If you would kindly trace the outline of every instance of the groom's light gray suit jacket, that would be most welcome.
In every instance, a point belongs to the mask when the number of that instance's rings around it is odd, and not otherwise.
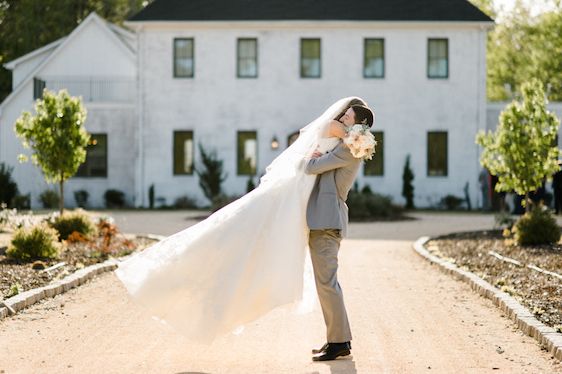
[[[338,229],[342,230],[342,236],[345,236],[347,232],[348,216],[348,208],[345,202],[358,172],[361,160],[353,156],[348,148],[341,141],[333,150],[317,158],[311,158],[306,164],[305,169],[305,173],[318,175],[309,199],[307,209],[307,222],[310,230],[334,229]]]

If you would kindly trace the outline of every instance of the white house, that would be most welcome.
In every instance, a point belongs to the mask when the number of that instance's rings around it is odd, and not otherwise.
[[[402,173],[406,157],[410,153],[415,179],[416,206],[434,205],[446,194],[462,195],[468,181],[473,204],[478,198],[478,148],[474,141],[476,132],[486,127],[485,66],[486,32],[494,23],[466,0],[425,0],[396,2],[389,0],[310,1],[290,2],[283,0],[252,1],[232,0],[156,0],[125,23],[137,33],[139,99],[138,108],[139,144],[137,164],[137,204],[146,205],[148,185],[155,184],[157,194],[171,199],[182,194],[200,194],[197,176],[192,173],[191,160],[198,161],[197,143],[216,149],[229,175],[225,185],[227,192],[237,194],[245,192],[249,174],[260,174],[276,155],[287,147],[290,136],[325,110],[329,104],[342,97],[356,95],[364,98],[376,113],[375,136],[382,140],[375,161],[361,171],[358,180],[360,186],[367,184],[375,191],[391,195],[401,203]],[[245,157],[256,164],[255,171],[244,162]],[[272,150],[273,140],[278,140],[280,147]]]
[[[407,154],[411,156],[417,206],[432,206],[448,193],[461,196],[467,181],[473,206],[478,202],[479,149],[474,141],[477,131],[486,128],[486,33],[494,22],[465,0],[423,0],[398,2],[390,0],[314,0],[294,2],[283,0],[156,0],[126,22],[134,34],[108,24],[93,14],[66,38],[4,65],[14,70],[14,92],[2,103],[0,117],[0,160],[13,165],[20,150],[11,126],[22,110],[33,106],[33,78],[66,86],[57,75],[68,75],[83,83],[86,76],[95,82],[107,78],[111,87],[103,100],[88,102],[87,130],[107,137],[106,175],[73,178],[69,184],[71,190],[84,189],[90,192],[93,204],[101,204],[103,192],[110,187],[122,190],[134,206],[147,206],[150,185],[169,204],[184,194],[206,203],[192,166],[199,164],[198,144],[218,153],[229,176],[223,185],[227,194],[243,194],[250,176],[256,182],[268,164],[285,148],[298,130],[317,116],[339,97],[361,96],[377,113],[373,130],[380,143],[374,160],[364,165],[357,180],[360,187],[368,184],[373,191],[391,195],[401,203],[402,173]],[[40,175],[32,166],[17,166],[16,178],[21,189],[35,196],[45,188]],[[117,82],[127,82],[136,94],[118,102],[112,94],[119,91]],[[69,206],[74,203],[72,196],[67,196]]]
[[[14,167],[13,176],[22,194],[31,193],[31,207],[41,207],[37,196],[46,189],[56,187],[45,183],[41,171],[32,163],[19,164],[16,156],[21,153],[29,153],[22,146],[14,131],[14,123],[23,111],[33,111],[34,100],[40,96],[44,87],[55,91],[65,87],[71,95],[81,95],[87,111],[86,129],[93,135],[92,140],[96,145],[88,155],[87,163],[81,167],[77,176],[68,181],[65,187],[65,203],[69,206],[75,205],[73,191],[85,190],[90,194],[89,202],[94,206],[103,206],[103,193],[108,189],[117,189],[124,192],[130,204],[134,201],[134,172],[136,124],[135,105],[136,91],[136,50],[135,35],[129,31],[108,23],[93,12],[74,30],[67,36],[5,64],[6,68],[12,70],[13,82],[13,92],[0,104],[0,161]]]

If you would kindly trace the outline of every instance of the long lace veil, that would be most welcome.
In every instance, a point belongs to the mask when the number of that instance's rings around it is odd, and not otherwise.
[[[310,261],[305,259],[308,230],[306,223],[306,206],[316,176],[303,174],[304,159],[312,153],[330,120],[336,118],[353,98],[342,98],[330,106],[323,114],[301,129],[298,139],[270,163],[257,188],[198,223],[170,236],[121,262],[115,273],[135,300],[146,307],[153,316],[201,342],[210,341],[217,335],[254,320],[276,307],[300,300],[295,312],[308,312],[315,299]]]

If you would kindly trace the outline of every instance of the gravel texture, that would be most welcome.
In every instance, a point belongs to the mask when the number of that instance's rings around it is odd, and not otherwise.
[[[429,241],[426,245],[427,250],[432,254],[456,264],[459,268],[470,271],[513,297],[532,312],[535,317],[544,324],[562,332],[562,279],[531,269],[527,265],[533,265],[542,269],[562,275],[562,244],[534,246],[521,246],[510,244],[504,240],[499,230],[494,231],[481,231],[452,234],[435,238]],[[490,250],[505,258],[517,261],[520,265],[500,259],[490,254]]]
[[[111,256],[116,257],[124,256],[136,250],[140,250],[156,241],[143,237],[137,237],[129,235],[119,235],[113,240],[110,251],[103,253],[98,250],[99,246],[97,242],[91,243],[78,242],[65,245],[64,249],[56,259],[42,259],[45,269],[64,261],[64,265],[48,271],[32,268],[33,261],[20,261],[12,259],[6,256],[6,246],[0,246],[0,300],[7,299],[15,294],[46,285],[52,282],[63,278],[87,266],[103,262]],[[102,239],[97,237],[96,242]]]
[[[218,339],[210,346],[195,344],[146,315],[140,307],[134,304],[115,275],[109,272],[98,275],[81,286],[53,298],[47,298],[15,315],[0,321],[0,370],[10,373],[316,373],[487,373],[562,373],[561,366],[530,337],[525,335],[488,300],[474,293],[466,283],[460,282],[437,270],[411,250],[411,241],[383,240],[346,240],[341,243],[339,276],[354,337],[352,356],[335,362],[313,363],[309,349],[321,346],[325,338],[325,327],[319,307],[311,314],[295,315],[281,308],[246,326],[239,335],[230,334]]]

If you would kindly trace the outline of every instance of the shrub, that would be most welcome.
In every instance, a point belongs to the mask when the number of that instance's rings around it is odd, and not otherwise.
[[[253,180],[253,176],[250,176],[247,183],[247,187],[246,192],[248,193],[252,191],[252,190],[256,188],[256,185],[255,185]]]
[[[220,209],[241,197],[239,196],[233,195],[231,196],[223,194],[219,195],[213,199],[211,208],[212,212],[214,212]]]
[[[49,189],[42,192],[39,197],[40,201],[45,209],[53,209],[58,207],[60,201],[58,193],[53,190]]]
[[[180,209],[197,209],[198,207],[197,203],[195,199],[186,195],[176,198],[176,199],[174,203],[174,207]]]
[[[31,199],[31,195],[29,193],[25,195],[17,195],[14,199],[14,207],[19,210],[27,210],[31,209],[31,205],[30,203]]]
[[[58,231],[60,240],[66,240],[69,236],[75,232],[87,237],[95,232],[95,227],[92,220],[88,214],[81,210],[77,210],[72,212],[66,212],[51,219],[50,218],[49,225]]]
[[[442,198],[439,204],[439,206],[444,208],[448,210],[454,210],[459,208],[465,200],[462,198],[452,195],[446,195],[446,196]]]
[[[155,196],[155,188],[154,184],[151,184],[149,188],[148,194],[149,200],[149,208],[152,209],[154,208]]]
[[[109,208],[120,208],[124,207],[125,203],[125,195],[122,191],[115,189],[108,189],[104,194],[104,198],[106,207]]]
[[[214,199],[221,199],[222,191],[221,186],[227,177],[227,173],[223,172],[223,161],[219,159],[215,151],[206,151],[203,146],[199,144],[200,155],[202,166],[196,167],[195,172],[199,178],[199,184],[205,195],[214,205]]]
[[[373,193],[369,185],[365,185],[362,189],[361,192],[363,194],[370,195],[374,194]]]
[[[45,223],[41,223],[29,228],[24,227],[16,230],[14,234],[9,247],[6,252],[6,255],[12,258],[23,260],[28,260],[38,258],[56,258],[62,246],[58,241],[57,231]]]
[[[410,155],[408,155],[404,166],[402,178],[403,180],[402,195],[406,200],[406,209],[415,209],[414,202],[414,190],[413,181],[415,176],[410,166]]]
[[[392,197],[370,192],[370,188],[364,192],[358,192],[354,190],[350,191],[346,204],[348,205],[349,211],[349,216],[350,220],[362,221],[363,220],[390,219],[400,218],[403,212],[402,208],[393,204]]]
[[[555,218],[550,211],[542,204],[532,204],[529,211],[524,214],[515,224],[512,230],[512,232],[517,243],[521,245],[542,244],[547,244],[556,243],[560,240],[561,234],[561,230],[557,223]]]
[[[0,203],[5,203],[9,207],[14,207],[14,200],[18,194],[18,188],[16,183],[12,179],[12,175],[13,167],[7,167],[4,163],[0,163]]]
[[[78,207],[85,208],[89,197],[89,193],[85,190],[78,190],[74,192],[74,196],[76,203]]]

